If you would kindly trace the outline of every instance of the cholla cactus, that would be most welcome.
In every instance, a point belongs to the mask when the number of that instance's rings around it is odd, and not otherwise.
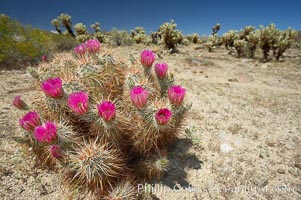
[[[152,37],[149,37],[145,32],[144,28],[142,27],[136,27],[135,29],[130,31],[131,33],[131,37],[135,40],[136,44],[140,44],[141,43],[149,45],[152,41]]]
[[[165,46],[168,49],[173,53],[177,52],[177,50],[176,48],[179,43],[180,45],[184,38],[182,34],[179,30],[175,29],[177,28],[177,24],[173,21],[175,20],[171,20],[171,22],[166,22],[160,26],[158,32],[162,37],[162,42]]]
[[[60,20],[56,19],[53,19],[51,22],[51,24],[55,27],[56,31],[60,34],[62,34],[61,27],[60,29],[61,24]]]
[[[246,44],[246,41],[244,40],[235,40],[234,42],[234,46],[237,52],[237,56],[240,57],[242,57],[244,53],[244,49]]]
[[[274,51],[274,55],[276,60],[278,61],[282,55],[285,51],[285,50],[289,48],[293,42],[295,37],[296,37],[297,34],[298,33],[290,28],[284,31],[281,31],[281,32],[277,38],[276,37],[276,42],[273,47]]]
[[[96,22],[90,26],[93,30],[94,28],[94,30],[96,33],[101,31],[100,24],[99,22]]]
[[[59,19],[63,25],[71,36],[75,38],[76,37],[73,32],[72,27],[71,16],[67,14],[63,13],[61,13],[61,15],[57,17],[58,21]]]
[[[220,29],[221,27],[220,23],[218,23],[212,27],[212,34],[213,36],[217,34],[217,33]]]
[[[244,40],[244,38],[245,40],[247,36],[251,34],[250,33],[254,30],[255,30],[255,27],[251,26],[246,26],[245,28],[238,33],[238,39]]]
[[[116,59],[106,51],[102,51],[100,43],[96,40],[89,40],[75,48],[74,53],[55,57],[48,63],[43,63],[43,67],[31,71],[39,86],[40,91],[34,101],[30,104],[23,101],[17,97],[13,102],[16,107],[29,111],[18,121],[24,134],[24,142],[42,166],[46,166],[51,169],[59,169],[58,171],[65,179],[67,184],[73,186],[83,192],[90,192],[99,199],[110,199],[131,198],[136,195],[132,181],[120,182],[120,180],[150,181],[155,178],[159,178],[169,169],[169,162],[167,158],[168,149],[181,130],[185,114],[190,107],[185,102],[186,89],[178,85],[173,85],[173,76],[167,72],[171,66],[167,66],[167,63],[154,63],[156,59],[153,52],[145,50],[142,54],[141,63],[137,60],[129,65]]]
[[[258,31],[257,30],[253,32],[246,36],[247,45],[247,49],[248,51],[246,52],[246,56],[249,58],[254,58],[255,53],[259,39],[257,36],[258,35]]]
[[[90,37],[85,25],[81,23],[77,23],[74,27],[75,30],[77,35],[76,34],[76,39],[80,42],[84,42],[89,39],[90,39]]]
[[[103,43],[107,43],[108,41],[108,37],[106,33],[102,31],[101,32],[100,23],[98,22],[96,22],[90,26],[93,30],[94,29],[95,32],[93,33],[93,37],[97,39],[99,42]]]
[[[215,35],[211,36],[213,35],[210,35],[207,40],[204,44],[204,46],[209,50],[207,51],[212,52],[218,45],[219,47],[220,41],[219,37],[218,37]]]
[[[275,25],[274,24],[270,24],[270,25],[266,27],[262,26],[260,26],[260,29],[258,33],[259,43],[260,48],[262,49],[263,57],[263,61],[268,61],[269,59],[269,52],[275,44],[276,40],[275,36],[278,34],[278,30],[277,30]]]
[[[227,49],[234,47],[234,40],[237,39],[237,32],[234,30],[229,30],[229,31],[223,34],[221,38],[222,42],[225,46],[226,50]]]

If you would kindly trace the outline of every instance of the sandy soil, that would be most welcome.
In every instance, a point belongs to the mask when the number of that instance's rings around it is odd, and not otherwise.
[[[301,51],[293,50],[288,51],[282,62],[262,63],[256,60],[244,59],[239,59],[227,54],[227,50],[219,49],[212,53],[202,49],[195,50],[196,46],[180,47],[181,54],[171,55],[164,51],[158,51],[159,57],[158,61],[165,61],[174,73],[176,82],[186,87],[188,92],[186,100],[193,103],[187,122],[182,135],[175,143],[170,154],[171,164],[170,171],[159,181],[151,183],[151,187],[140,186],[142,191],[149,187],[160,200],[207,199],[301,199],[301,171],[300,167],[301,149]],[[1,71],[0,76],[0,100],[0,199],[77,199],[62,189],[58,176],[50,171],[35,168],[32,158],[26,157],[17,142],[19,136],[17,132],[18,125],[17,120],[19,116],[17,111],[10,105],[14,96],[21,94],[27,101],[36,93],[33,89],[33,79],[24,71]],[[137,55],[145,46],[138,46],[115,48],[113,50],[117,56],[124,57],[130,53]]]

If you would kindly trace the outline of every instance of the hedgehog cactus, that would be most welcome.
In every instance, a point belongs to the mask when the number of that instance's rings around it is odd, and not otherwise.
[[[139,60],[127,63],[118,61],[113,56],[102,50],[98,41],[94,40],[89,40],[74,49],[75,53],[56,57],[47,63],[43,63],[43,67],[29,70],[38,83],[40,91],[31,104],[26,103],[17,96],[12,103],[19,109],[31,110],[18,121],[24,134],[24,142],[35,156],[38,163],[53,169],[59,169],[59,173],[66,179],[66,184],[73,186],[83,192],[90,192],[98,198],[117,199],[131,197],[137,194],[131,182],[120,182],[121,179],[130,180],[150,181],[155,178],[160,178],[168,169],[168,163],[167,154],[170,146],[181,130],[182,124],[190,105],[185,104],[185,97],[186,89],[178,85],[173,85],[173,75],[168,73],[170,67],[165,63],[157,63],[152,67],[155,60],[154,53],[147,50],[143,51]]]

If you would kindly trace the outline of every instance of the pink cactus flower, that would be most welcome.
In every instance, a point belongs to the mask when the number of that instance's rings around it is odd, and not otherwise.
[[[62,96],[63,94],[62,82],[60,78],[59,77],[55,77],[57,78],[48,79],[42,82],[41,87],[41,88],[48,97],[54,98],[58,98]]]
[[[172,105],[178,106],[182,105],[185,95],[186,91],[186,89],[181,87],[182,86],[178,86],[174,85],[176,86],[171,86],[168,90],[168,94],[169,100]]]
[[[142,63],[143,67],[148,68],[150,68],[155,60],[155,55],[152,51],[148,50],[145,50],[141,52],[140,57],[141,65]]]
[[[26,110],[28,107],[26,103],[21,99],[20,95],[19,95],[15,97],[13,101],[13,106],[21,110]]]
[[[40,142],[44,142],[49,143],[55,140],[57,135],[57,127],[53,122],[49,121],[47,121],[47,122],[40,126],[35,127],[34,132],[34,137]]]
[[[149,95],[148,91],[143,88],[144,87],[138,86],[136,86],[132,88],[130,92],[130,97],[132,102],[137,108],[142,109],[147,104],[148,96]]]
[[[57,145],[51,145],[50,149],[50,153],[52,157],[58,159],[63,157],[62,153],[61,152],[61,148]]]
[[[86,54],[87,49],[86,45],[83,43],[81,44],[80,44],[74,48],[74,50],[77,55],[77,56],[81,57]]]
[[[29,132],[33,132],[36,126],[37,126],[41,125],[41,121],[40,117],[38,113],[34,111],[30,111],[32,112],[29,112],[22,117],[24,118],[19,119],[19,125],[25,130]]]
[[[163,79],[166,75],[167,74],[168,66],[166,63],[157,63],[155,66],[155,70],[156,74],[159,79]]]
[[[46,60],[47,62],[47,57],[48,56],[45,55],[41,56],[41,60],[45,62]]]
[[[85,44],[87,49],[89,53],[93,54],[99,52],[100,46],[100,42],[96,39],[89,39],[91,40],[87,40],[84,44]]]
[[[111,121],[115,119],[116,113],[115,105],[112,102],[108,101],[103,101],[102,103],[97,105],[98,111],[99,116],[103,118],[103,119],[107,121]]]
[[[165,108],[161,109],[160,108],[156,114],[155,113],[155,118],[158,124],[163,125],[167,123],[170,119],[172,115],[172,113],[169,109]]]
[[[75,92],[71,94],[70,94],[67,100],[67,104],[70,109],[80,115],[86,114],[88,110],[88,104],[89,98],[87,93],[83,92]]]

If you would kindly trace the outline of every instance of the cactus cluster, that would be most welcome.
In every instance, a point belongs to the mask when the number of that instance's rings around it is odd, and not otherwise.
[[[262,54],[262,60],[265,61],[271,60],[273,58],[278,61],[285,51],[285,50],[289,48],[293,42],[296,35],[296,31],[295,31],[290,28],[282,31],[276,28],[275,24],[271,24],[266,27],[262,26],[258,29],[252,26],[247,26],[239,32],[237,31],[231,30],[223,34],[221,41],[225,45],[226,49],[235,49],[238,57],[243,57],[254,58],[256,49],[258,47],[260,47]],[[273,51],[273,56],[269,55],[270,51]]]
[[[15,97],[13,104],[23,115],[19,121],[23,137],[22,141],[34,156],[39,164],[54,170],[63,175],[66,184],[83,192],[105,199],[134,199],[137,195],[136,184],[159,178],[168,170],[169,164],[167,156],[170,146],[181,130],[185,115],[190,106],[184,103],[186,89],[179,85],[174,85],[173,75],[168,72],[168,65],[164,63],[155,63],[156,56],[151,50],[144,50],[140,55],[139,59],[131,60],[129,65],[114,58],[108,51],[102,50],[98,40],[88,40],[75,48],[73,53],[55,57],[51,61],[36,69],[29,67],[29,72],[36,80],[39,90],[39,94],[31,104],[24,102],[20,96]]]

